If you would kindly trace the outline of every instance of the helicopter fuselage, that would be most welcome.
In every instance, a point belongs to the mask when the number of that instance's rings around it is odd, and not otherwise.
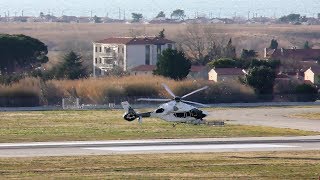
[[[149,114],[151,115],[149,116],[159,118],[169,122],[179,122],[186,123],[190,122],[192,123],[196,121],[201,120],[205,117],[208,116],[204,112],[192,106],[182,102],[177,103],[173,101],[160,105],[159,108]]]

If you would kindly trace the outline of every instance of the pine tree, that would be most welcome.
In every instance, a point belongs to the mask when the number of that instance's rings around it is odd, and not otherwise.
[[[277,49],[278,48],[278,44],[277,40],[273,39],[272,38],[271,43],[269,47],[271,49]]]
[[[180,80],[186,78],[190,71],[191,66],[191,62],[185,56],[183,52],[171,49],[165,49],[160,56],[158,63],[157,61],[156,69],[153,74],[159,75],[177,80]]]
[[[164,28],[161,32],[160,30],[158,37],[161,38],[165,38],[165,32],[164,34],[165,30]]]
[[[224,47],[223,54],[223,55],[225,58],[229,58],[233,59],[236,58],[236,50],[235,46],[232,45],[232,40],[231,37],[226,47]]]
[[[311,49],[311,48],[308,41],[306,41],[304,45],[304,49]]]
[[[85,69],[82,65],[81,56],[72,51],[63,56],[63,62],[56,67],[55,73],[55,77],[58,79],[71,79],[71,80],[83,78],[87,76],[86,70]]]

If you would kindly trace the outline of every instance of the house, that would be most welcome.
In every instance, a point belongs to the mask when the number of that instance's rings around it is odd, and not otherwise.
[[[309,81],[313,84],[320,85],[320,67],[311,67],[304,73],[305,75],[305,81]]]
[[[190,72],[187,77],[189,79],[203,79],[208,80],[208,68],[205,66],[191,66]]]
[[[191,66],[190,72],[189,73],[187,77],[187,78],[192,79],[203,79],[207,80],[208,78],[208,74],[207,67],[205,66]],[[156,69],[156,65],[140,65],[130,70],[130,75],[152,75],[154,70]]]
[[[298,48],[286,49],[283,48],[279,49],[275,49],[265,48],[264,53],[264,58],[268,59],[283,60],[290,60],[309,61],[317,61],[317,60],[320,56],[320,49],[296,49]]]
[[[141,65],[136,67],[132,69],[131,68],[130,75],[153,75],[153,71],[157,68],[156,67],[155,65]]]
[[[175,42],[165,38],[153,37],[116,37],[114,38],[109,38],[99,41],[93,42],[93,65],[94,77],[104,75],[106,71],[112,70],[114,66],[119,66],[125,71],[129,71],[133,68],[142,65],[156,65],[159,57],[163,50],[170,48],[175,48]]]
[[[214,69],[213,69],[208,73],[210,82],[211,81],[218,82],[223,82],[238,81],[239,79],[239,77],[244,77],[245,73],[246,72],[242,69],[238,68],[216,68]]]

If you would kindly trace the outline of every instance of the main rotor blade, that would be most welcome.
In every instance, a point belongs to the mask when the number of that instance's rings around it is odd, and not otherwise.
[[[175,98],[176,96],[166,84],[162,83],[162,85],[171,96]]]
[[[182,99],[187,97],[200,91],[204,90],[208,88],[208,86],[206,86],[204,87],[199,89],[192,92],[181,97]]]
[[[136,100],[141,101],[148,101],[161,102],[167,102],[172,100],[170,99],[156,99],[144,98],[140,98]]]
[[[205,107],[210,107],[207,105],[203,104],[190,101],[188,101],[182,100],[182,102],[186,103],[193,104]]]

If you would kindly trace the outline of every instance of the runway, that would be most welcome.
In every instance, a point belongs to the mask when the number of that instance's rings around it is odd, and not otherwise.
[[[162,153],[169,153],[214,152],[230,152],[275,151],[285,151],[320,150],[320,136],[309,136],[307,137],[271,137],[249,138],[224,138],[202,139],[183,139],[161,140],[158,139],[154,140],[136,140],[114,141],[93,141],[71,142],[45,142],[23,143],[10,143],[0,144],[0,157],[27,157],[50,156],[69,156],[92,155],[102,155],[125,154],[139,154]]]
[[[209,117],[216,120],[228,120],[228,124],[252,125],[257,126],[267,126],[279,128],[286,128],[303,130],[308,131],[315,131],[320,132],[320,120],[311,120],[304,118],[296,118],[290,117],[290,115],[299,114],[320,113],[320,106],[314,106],[312,107],[295,107],[289,108],[283,107],[269,108],[263,107],[265,108],[250,108],[230,109],[226,109],[218,110],[210,112]]]

